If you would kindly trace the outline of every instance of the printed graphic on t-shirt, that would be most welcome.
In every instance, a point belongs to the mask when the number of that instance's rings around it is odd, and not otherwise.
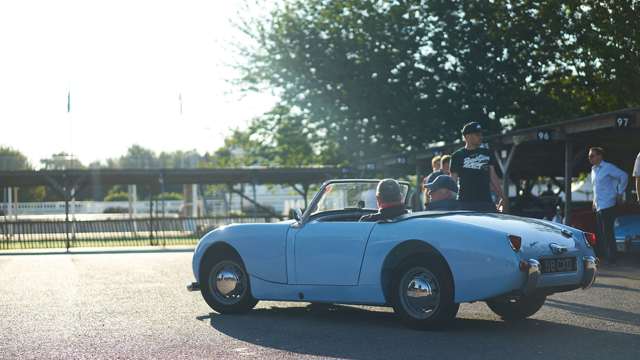
[[[484,170],[488,170],[488,166],[490,157],[483,154],[477,154],[473,157],[465,157],[463,163],[463,168],[469,169]]]

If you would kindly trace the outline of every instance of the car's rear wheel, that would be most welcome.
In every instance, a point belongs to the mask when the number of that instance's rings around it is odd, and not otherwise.
[[[392,302],[394,310],[405,324],[411,327],[421,329],[436,329],[442,327],[455,318],[460,304],[454,303],[454,294],[452,278],[444,261],[435,256],[416,256],[403,261],[397,268],[394,274],[392,282]]]
[[[546,300],[546,295],[531,295],[533,296],[522,297],[517,299],[499,300],[489,300],[486,302],[491,310],[505,320],[510,321],[521,320],[533,315],[542,307]]]
[[[251,295],[249,279],[248,275],[241,260],[235,256],[224,255],[205,260],[200,272],[201,292],[205,300],[210,307],[221,314],[238,313],[246,312],[254,307],[258,301]]]

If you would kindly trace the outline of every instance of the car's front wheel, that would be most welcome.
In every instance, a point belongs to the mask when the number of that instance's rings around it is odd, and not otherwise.
[[[532,296],[522,297],[517,299],[499,300],[489,300],[486,302],[491,310],[502,318],[502,319],[510,321],[521,320],[533,315],[542,307],[546,300],[546,295],[534,295]]]
[[[253,308],[258,302],[251,294],[248,275],[241,260],[234,256],[220,256],[205,260],[200,272],[201,292],[205,300],[210,307],[221,314],[236,313],[240,313],[245,312]]]
[[[456,316],[459,306],[454,300],[453,281],[444,261],[435,256],[416,256],[406,260],[399,265],[394,273],[392,284],[392,303],[395,311],[404,323],[413,328],[426,329],[435,329],[443,327]]]

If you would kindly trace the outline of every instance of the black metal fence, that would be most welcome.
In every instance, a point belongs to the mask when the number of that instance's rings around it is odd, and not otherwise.
[[[267,217],[235,216],[237,217],[149,218],[68,221],[62,220],[0,220],[0,250],[22,249],[92,247],[109,246],[143,246],[188,245],[195,244],[202,235],[217,227],[232,223],[252,223],[273,222],[281,219]]]

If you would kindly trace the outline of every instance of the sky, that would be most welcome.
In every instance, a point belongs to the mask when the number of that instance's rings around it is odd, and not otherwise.
[[[9,146],[24,153],[37,169],[41,159],[62,151],[72,153],[85,164],[123,155],[131,144],[137,144],[155,151],[196,150],[202,153],[217,149],[232,129],[245,127],[250,119],[268,111],[277,99],[270,93],[244,95],[229,81],[237,75],[229,65],[238,60],[230,45],[243,39],[231,20],[237,18],[243,0],[125,0],[96,1],[46,0],[3,1],[0,5],[0,146]],[[252,7],[250,13],[263,14],[267,9]],[[71,111],[67,113],[67,96],[70,91]],[[180,96],[182,100],[182,114],[180,110]]]

